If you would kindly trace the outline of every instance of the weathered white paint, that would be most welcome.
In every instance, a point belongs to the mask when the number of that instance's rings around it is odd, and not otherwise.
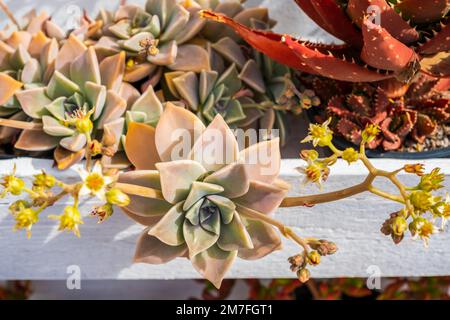
[[[139,264],[131,265],[136,239],[142,228],[117,211],[109,221],[98,226],[93,218],[86,217],[81,230],[82,237],[78,239],[71,234],[57,232],[55,222],[46,219],[47,213],[61,213],[63,205],[56,206],[43,214],[41,221],[34,227],[32,239],[27,240],[23,232],[12,232],[13,221],[7,211],[11,198],[0,199],[0,279],[66,279],[68,265],[80,266],[83,279],[160,279],[195,278],[199,276],[186,259],[179,259],[166,265],[154,266]],[[313,270],[314,277],[369,276],[367,271],[370,266],[378,266],[382,276],[450,275],[450,232],[434,236],[427,250],[420,241],[413,241],[408,237],[398,246],[378,231],[389,213],[397,210],[399,206],[368,194],[362,194],[331,204],[318,205],[313,208],[282,208],[274,216],[293,228],[301,235],[307,237],[314,236],[335,241],[340,249],[335,256],[325,258],[320,266]],[[286,261],[287,257],[297,252],[298,248],[291,241],[284,241],[285,248],[259,261],[237,261],[227,276],[233,278],[270,278],[293,277]],[[333,190],[358,183],[364,179],[365,172],[360,165],[349,166],[345,163],[337,162],[323,191]],[[76,168],[60,173],[51,168],[51,161],[24,158],[15,160],[19,174],[26,177],[36,173],[43,168],[65,180],[72,181],[77,178]],[[300,191],[301,177],[294,168],[302,164],[300,160],[283,160],[281,176],[292,184],[291,195],[317,192],[313,187]],[[427,168],[438,166],[450,177],[450,159],[425,161]],[[392,160],[372,160],[379,168],[392,169],[399,167],[399,162]],[[13,167],[13,161],[0,161],[0,174],[5,174]],[[402,180],[414,183],[417,179],[411,175],[401,175]],[[83,204],[82,211],[88,212],[94,203],[90,201]],[[381,179],[377,184],[385,188],[390,184]],[[448,180],[445,188],[450,187]]]

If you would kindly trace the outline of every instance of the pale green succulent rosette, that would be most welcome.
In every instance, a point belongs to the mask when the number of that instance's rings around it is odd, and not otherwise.
[[[250,219],[239,213],[241,207],[249,208],[270,215],[280,204],[288,190],[287,184],[278,179],[280,163],[279,140],[275,139],[257,144],[239,152],[238,144],[234,135],[222,117],[218,114],[206,129],[200,119],[186,109],[167,103],[156,128],[140,123],[131,123],[126,140],[125,149],[128,157],[138,170],[120,174],[119,182],[161,190],[162,200],[131,196],[130,206],[123,208],[129,216],[139,223],[147,226],[140,238],[136,250],[135,261],[153,264],[165,263],[177,257],[187,257],[202,275],[218,287],[236,257],[247,259],[258,259],[280,248],[281,240],[273,227],[260,221]],[[191,141],[190,147],[186,154],[178,152],[180,139]],[[211,142],[210,135],[221,137],[222,141]],[[215,147],[224,147],[223,152],[210,152]],[[262,153],[267,157],[264,162],[257,160]],[[144,140],[147,149],[143,152]]]
[[[194,2],[188,7],[183,6],[175,0],[148,0],[145,7],[129,4],[120,7],[111,21],[111,15],[104,14],[98,18],[103,20],[103,35],[95,45],[96,49],[103,54],[123,50],[127,52],[128,59],[125,80],[129,82],[135,82],[147,77],[152,80],[150,84],[155,85],[159,80],[162,71],[159,67],[167,67],[173,70],[178,70],[200,72],[198,71],[209,68],[206,50],[198,46],[187,42],[196,36],[206,22],[198,14],[201,7]]]
[[[34,121],[42,124],[42,130],[23,130],[15,147],[30,151],[40,151],[56,149],[54,158],[58,161],[70,156],[71,162],[75,162],[83,158],[87,143],[105,132],[113,134],[117,140],[114,147],[118,148],[125,121],[123,117],[127,107],[127,100],[120,95],[124,90],[123,77],[125,65],[125,53],[119,53],[113,56],[106,58],[99,63],[93,46],[88,48],[76,37],[70,36],[65,42],[60,50],[56,50],[53,64],[55,69],[46,85],[29,88],[16,93],[16,97],[23,111]]]

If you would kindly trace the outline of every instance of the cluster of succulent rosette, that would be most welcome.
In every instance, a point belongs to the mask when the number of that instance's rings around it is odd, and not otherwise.
[[[69,184],[46,172],[35,175],[30,186],[15,171],[3,177],[1,196],[22,197],[12,203],[9,209],[16,222],[15,230],[27,230],[28,237],[44,211],[67,196],[74,201],[59,215],[48,216],[59,221],[59,229],[73,232],[79,237],[83,219],[78,207],[82,197],[96,197],[101,203],[90,212],[102,222],[112,216],[114,206],[120,207],[127,216],[145,227],[137,245],[135,262],[158,264],[186,256],[200,273],[218,287],[236,258],[259,259],[282,247],[281,235],[299,244],[300,252],[289,258],[291,268],[303,282],[310,278],[309,266],[319,265],[321,257],[336,253],[337,245],[327,240],[301,237],[272,215],[280,207],[308,206],[337,200],[367,191],[401,204],[404,208],[386,220],[382,231],[398,242],[409,227],[411,234],[427,240],[436,230],[434,220],[441,217],[444,222],[450,215],[450,199],[443,199],[431,193],[442,187],[443,175],[436,169],[425,175],[421,164],[405,166],[393,172],[376,169],[365,155],[365,147],[399,143],[393,135],[405,136],[389,128],[393,113],[401,113],[410,132],[419,138],[425,134],[419,124],[426,125],[436,117],[447,115],[447,104],[433,100],[438,111],[409,110],[409,106],[390,107],[398,103],[388,89],[367,89],[371,85],[361,85],[362,93],[355,87],[337,97],[321,96],[292,68],[337,79],[325,70],[322,50],[335,50],[343,54],[350,49],[346,46],[316,48],[270,32],[275,23],[264,8],[247,8],[239,1],[204,1],[148,0],[144,7],[123,3],[115,12],[101,11],[95,19],[84,14],[79,28],[66,32],[57,26],[48,15],[31,13],[19,21],[6,9],[14,25],[0,33],[0,142],[39,156],[51,150],[58,170],[75,166],[80,172],[80,181]],[[306,142],[331,150],[331,156],[321,159],[317,150],[304,150],[300,154],[306,165],[299,169],[307,181],[320,185],[327,179],[332,165],[340,158],[350,163],[361,161],[370,172],[363,183],[337,192],[287,198],[290,185],[279,178],[281,159],[280,148],[289,139],[284,117],[299,115],[303,110],[319,106],[324,100],[328,103],[328,110],[335,115],[343,134],[349,134],[360,149],[340,150],[334,146],[330,119],[319,125],[311,125]],[[332,67],[344,80],[371,81],[407,74],[403,70],[386,67],[387,71],[381,74],[334,57],[341,63]],[[238,141],[237,129],[265,129],[256,143]],[[399,195],[391,194],[373,187],[372,182],[378,177],[388,178],[398,189]],[[405,187],[396,177],[402,170],[422,176],[416,187]],[[343,31],[353,45],[363,47],[363,38],[355,32]],[[409,88],[408,100],[423,96],[419,88]],[[420,58],[415,52],[413,60],[404,61],[410,71]],[[226,22],[238,30],[238,35],[232,29],[205,18]],[[297,58],[298,54],[316,62],[309,66]],[[417,41],[414,32],[408,29],[406,41]],[[437,45],[428,43],[423,50],[429,51]],[[359,131],[345,130],[350,124]],[[400,40],[389,39],[396,46]]]

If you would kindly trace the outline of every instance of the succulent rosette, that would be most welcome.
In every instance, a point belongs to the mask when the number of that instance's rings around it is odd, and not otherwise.
[[[278,178],[280,163],[279,139],[262,142],[239,152],[238,144],[234,135],[222,117],[218,114],[207,128],[194,114],[183,108],[167,103],[156,128],[137,122],[130,123],[125,144],[125,152],[137,170],[120,174],[118,182],[160,190],[160,199],[131,196],[131,203],[123,209],[133,219],[146,227],[137,244],[135,261],[152,264],[165,263],[177,257],[188,257],[196,269],[217,287],[237,256],[244,259],[258,259],[280,248],[282,242],[273,227],[259,220],[248,218],[242,211],[254,210],[268,215],[277,209],[287,192],[289,186]]]
[[[105,131],[122,133],[124,122],[122,117],[126,110],[127,104],[127,93],[134,92],[127,85],[122,83],[125,60],[125,53],[120,53],[105,59],[99,63],[93,46],[88,48],[75,36],[70,36],[59,50],[57,45],[49,48],[53,58],[52,65],[54,69],[46,84],[25,89],[15,94],[22,110],[35,122],[42,125],[42,130],[23,130],[15,146],[16,148],[29,151],[38,151],[51,150],[55,148],[55,158],[62,169],[84,157],[86,144],[99,133]]]
[[[57,39],[64,37],[65,33],[49,19],[48,15],[44,13],[37,15],[33,12],[31,12],[21,19],[24,21],[24,27],[20,29],[16,26],[5,29],[0,32],[0,86],[2,90],[0,98],[0,117],[18,121],[25,121],[28,117],[21,109],[20,105],[13,95],[22,89],[30,88],[43,85],[47,80],[52,71],[53,49],[58,47]],[[20,130],[3,126],[0,130],[0,143],[10,143]]]
[[[114,15],[103,12],[97,19],[102,27],[101,36],[95,45],[97,51],[104,55],[121,50],[126,51],[128,57],[125,81],[134,82],[149,77],[150,84],[156,85],[162,75],[162,66],[175,70],[193,71],[198,72],[204,69],[209,69],[207,52],[199,46],[187,42],[195,37],[202,28],[205,22],[198,13],[201,7],[193,1],[190,5],[183,5],[174,0],[147,0],[145,7],[129,4],[121,6]]]

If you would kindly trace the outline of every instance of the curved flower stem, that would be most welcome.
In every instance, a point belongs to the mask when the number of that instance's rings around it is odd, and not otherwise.
[[[28,122],[9,119],[0,119],[0,126],[3,126],[17,129],[34,130],[42,130],[43,127],[42,123]]]
[[[90,170],[92,166],[92,156],[91,147],[92,139],[90,135],[89,133],[85,134],[86,138],[86,142],[85,153],[86,162],[85,167],[87,171],[91,171]]]
[[[127,194],[133,195],[150,198],[161,200],[164,200],[164,198],[161,191],[159,190],[146,187],[139,186],[131,184],[121,183],[117,183],[116,182],[115,187]]]
[[[0,0],[0,7],[5,13],[8,18],[16,25],[19,30],[20,28],[20,26],[18,22],[15,18],[14,16],[7,5],[5,4],[3,0]]]

